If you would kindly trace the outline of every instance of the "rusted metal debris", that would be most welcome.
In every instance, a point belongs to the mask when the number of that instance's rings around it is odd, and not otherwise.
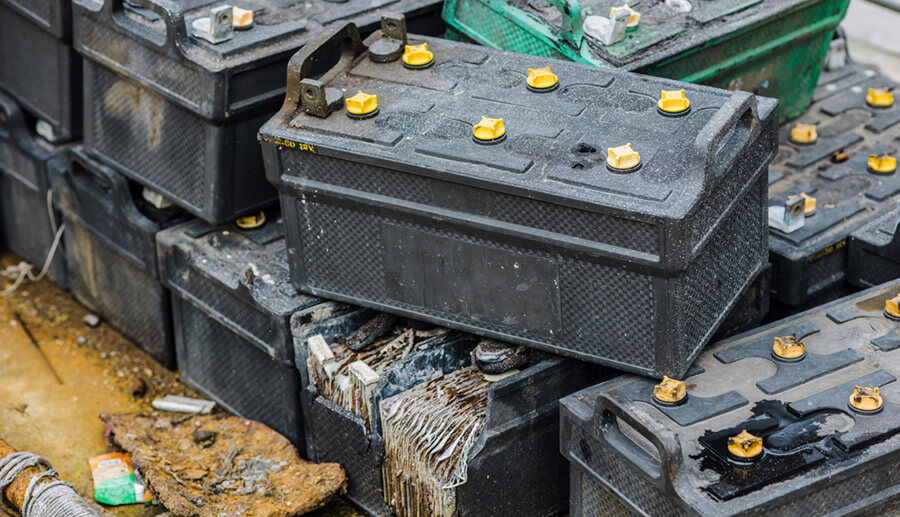
[[[4,509],[2,503],[7,501],[13,509],[24,513],[30,485],[34,483],[32,491],[30,507],[30,515],[43,514],[43,510],[47,510],[44,504],[34,504],[41,486],[50,488],[46,485],[61,484],[55,472],[49,466],[49,462],[42,465],[35,465],[22,469],[0,495],[0,516],[9,514]],[[62,494],[50,494],[49,490],[44,494],[55,498],[49,511],[59,514],[85,516],[108,516],[106,512],[95,504],[84,499],[69,485],[63,483]],[[7,457],[14,458],[18,451],[0,437],[0,460]],[[52,489],[62,488],[58,486]]]
[[[6,490],[4,495],[7,501],[13,505],[15,509],[20,510],[24,501],[25,493],[30,480],[35,476],[46,470],[40,467],[30,467],[20,473],[14,481],[9,486]],[[4,457],[17,451],[5,441],[0,438],[0,458]]]
[[[304,514],[327,504],[335,494],[346,489],[346,476],[342,467],[334,463],[315,464],[301,459],[288,440],[261,423],[223,415],[170,416],[154,417],[132,413],[120,415],[101,415],[111,434],[113,441],[131,454],[134,466],[142,474],[147,485],[158,497],[160,502],[175,516],[195,516],[250,515],[262,517],[284,517]]]

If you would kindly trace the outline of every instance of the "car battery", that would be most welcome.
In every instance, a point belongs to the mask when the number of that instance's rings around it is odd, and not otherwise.
[[[865,288],[880,284],[900,277],[900,207],[896,207],[874,218],[870,222],[851,233],[849,242],[848,277],[848,282],[852,285]]]
[[[369,515],[389,516],[391,512],[384,498],[382,470],[385,449],[380,433],[375,395],[380,384],[391,383],[398,389],[407,389],[467,363],[476,338],[470,335],[460,335],[440,328],[422,330],[405,326],[395,317],[369,310],[360,309],[330,320],[331,325],[312,337],[305,326],[295,325],[300,331],[295,338],[295,358],[304,380],[303,398],[306,421],[308,456],[316,461],[333,461],[342,464],[348,476],[347,498]],[[349,347],[347,342],[353,340],[359,343],[362,336],[372,342],[363,348]],[[404,377],[394,371],[407,372]],[[298,318],[304,317],[303,313],[296,313]]]
[[[254,212],[276,201],[276,193],[265,180],[259,148],[255,143],[257,129],[278,109],[284,94],[284,75],[287,61],[295,51],[328,26],[350,18],[374,31],[382,9],[392,9],[425,20],[439,9],[437,0],[406,0],[285,2],[281,0],[251,0],[234,7],[211,1],[174,2],[170,0],[74,0],[75,48],[84,56],[85,110],[85,148],[93,155],[135,181],[148,186],[195,215],[213,224]]]
[[[634,376],[616,378],[561,400],[561,450],[571,464],[571,515],[576,516],[599,515],[790,515],[814,514],[843,515],[896,515],[900,510],[900,382],[900,283],[885,284],[713,345],[703,353],[683,381],[666,379],[662,382]]]
[[[417,329],[397,324],[385,331],[369,345],[354,353],[349,344],[365,327],[379,328],[371,322],[389,316],[367,312],[350,317],[358,327],[349,334],[326,340],[324,334],[295,338],[298,354],[302,349],[306,364],[298,363],[310,380],[305,399],[312,406],[308,416],[317,461],[340,461],[348,473],[348,498],[370,515],[553,515],[566,511],[566,463],[558,454],[557,399],[598,378],[598,367],[528,350],[524,347],[495,344],[495,349],[511,352],[482,372],[472,365],[478,337],[439,329]],[[421,416],[420,425],[409,426],[409,417]],[[438,436],[447,440],[439,444],[433,440]]]
[[[300,377],[294,365],[291,317],[295,312],[320,306],[323,300],[297,293],[289,281],[283,226],[276,209],[226,225],[212,226],[198,219],[158,233],[157,244],[162,283],[171,290],[178,369],[181,379],[234,414],[262,422],[291,440],[301,451],[305,448],[300,399]]]
[[[362,44],[352,23],[326,33],[295,56],[290,67],[285,107],[260,130],[268,178],[280,190],[293,280],[301,291],[644,374],[683,374],[749,283],[766,264],[765,169],[776,148],[776,101],[738,93],[406,34],[400,18],[387,17],[382,30]],[[308,77],[312,65],[343,42],[343,58],[319,80]]]
[[[545,57],[564,58],[579,62],[723,88],[744,90],[780,99],[780,120],[786,121],[801,115],[809,104],[835,29],[845,15],[850,0],[645,0],[624,2],[620,0],[552,0],[545,2],[522,0],[446,0],[442,15],[450,27],[486,46]]]
[[[900,197],[900,176],[896,172],[896,160],[900,151],[900,109],[894,103],[892,90],[897,84],[887,78],[855,65],[849,65],[850,75],[843,78],[830,77],[831,84],[841,84],[840,91],[831,91],[796,122],[782,126],[778,154],[770,167],[769,192],[770,259],[772,263],[772,298],[790,307],[809,307],[810,300],[841,289],[846,282],[848,269],[848,241],[850,234],[884,210],[895,205]]]
[[[52,199],[48,199],[50,177],[57,174],[66,167],[65,161],[66,147],[51,145],[36,135],[28,117],[11,97],[0,92],[0,248],[8,249],[32,265],[31,275],[36,278],[46,264],[47,270],[46,275],[61,288],[68,289],[67,265],[59,228],[62,223],[61,215],[53,208]]]
[[[77,299],[166,367],[174,368],[175,359],[171,309],[168,292],[161,283],[156,259],[155,238],[158,231],[188,218],[184,212],[174,207],[157,207],[145,199],[142,189],[111,169],[91,159],[80,146],[72,150],[68,173],[52,177],[53,195],[61,210],[65,224],[65,244],[69,261],[71,290]]]
[[[71,2],[67,0],[0,0],[0,62],[0,90],[5,90],[31,115],[36,118],[35,122],[41,136],[54,144],[77,139],[81,135],[82,123],[82,87],[81,60],[72,47]]]

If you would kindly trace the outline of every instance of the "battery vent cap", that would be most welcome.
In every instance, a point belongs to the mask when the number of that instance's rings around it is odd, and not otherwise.
[[[894,100],[891,88],[869,88],[866,97],[866,102],[869,106],[879,108],[885,108],[893,106]]]
[[[428,43],[423,43],[418,45],[405,45],[403,54],[401,58],[404,66],[408,68],[415,69],[427,68],[434,63],[434,55],[428,48]]]
[[[818,138],[817,129],[816,125],[812,124],[798,123],[793,127],[791,128],[789,136],[792,143],[804,145],[812,144],[816,142]]]
[[[850,397],[849,402],[850,406],[854,409],[861,412],[868,413],[876,412],[881,410],[883,406],[883,398],[881,397],[879,387],[867,387],[855,386],[853,392]]]
[[[540,92],[552,91],[558,86],[559,82],[557,75],[553,73],[550,66],[540,68],[528,69],[528,75],[526,80],[526,84],[529,90]]]
[[[735,457],[744,460],[755,459],[762,455],[763,451],[763,443],[762,438],[756,436],[743,429],[738,435],[728,438],[727,443],[728,452]]]

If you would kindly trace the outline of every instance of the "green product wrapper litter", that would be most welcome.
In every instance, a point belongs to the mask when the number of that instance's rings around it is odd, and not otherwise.
[[[119,505],[139,503],[144,503],[152,500],[152,495],[136,477],[131,462],[130,455],[126,453],[110,453],[89,459],[94,483],[94,497],[97,502],[108,505]]]

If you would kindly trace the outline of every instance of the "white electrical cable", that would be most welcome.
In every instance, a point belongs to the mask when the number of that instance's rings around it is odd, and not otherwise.
[[[100,513],[78,494],[72,486],[62,481],[55,479],[57,475],[47,459],[28,452],[15,452],[0,459],[0,497],[19,475],[25,470],[31,467],[43,467],[47,470],[33,477],[30,481],[25,493],[21,510],[22,517],[101,517]],[[46,478],[54,480],[40,482]]]
[[[41,269],[37,275],[32,274],[34,267],[26,261],[22,261],[18,264],[11,266],[0,272],[0,276],[13,279],[13,284],[6,289],[0,292],[0,297],[8,296],[16,291],[26,278],[32,281],[40,281],[48,272],[60,243],[65,229],[65,224],[58,227],[52,207],[52,189],[47,192],[46,203],[52,231],[54,232],[54,238],[48,252]]]

